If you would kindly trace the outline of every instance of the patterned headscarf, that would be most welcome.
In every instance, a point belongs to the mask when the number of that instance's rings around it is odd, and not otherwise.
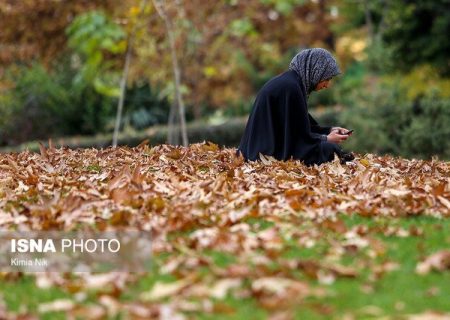
[[[306,49],[299,52],[292,60],[289,66],[289,70],[294,70],[300,77],[308,96],[311,93],[319,82],[323,80],[329,79],[341,73],[336,61],[329,51],[321,48],[314,48],[310,49]]]

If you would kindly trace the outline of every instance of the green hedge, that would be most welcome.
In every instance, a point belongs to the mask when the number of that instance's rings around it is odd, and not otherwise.
[[[347,148],[361,152],[371,152],[381,154],[391,154],[411,158],[430,158],[435,155],[443,159],[450,159],[450,99],[434,96],[419,98],[412,102],[404,100],[400,97],[394,97],[388,92],[381,92],[379,96],[368,97],[367,100],[346,108],[339,116],[340,123],[344,123],[349,128],[355,129],[355,134],[344,144]]]
[[[443,159],[450,159],[450,100],[430,97],[413,103],[396,103],[385,95],[384,99],[377,97],[368,98],[365,104],[354,105],[339,111],[328,108],[325,112],[315,115],[318,122],[325,125],[341,125],[355,130],[354,135],[343,144],[344,148],[362,153],[392,154],[406,157],[429,158],[433,156],[438,156]],[[238,146],[246,125],[247,117],[232,118],[218,125],[211,125],[204,121],[192,122],[187,125],[189,142],[193,143],[205,141],[211,141],[221,146],[234,147]],[[167,133],[167,127],[158,125],[145,130],[126,133],[122,133],[119,137],[119,145],[135,146],[147,139],[151,145],[166,143]],[[73,148],[104,148],[111,145],[111,134],[101,134],[103,135],[60,138],[53,140],[54,146],[67,146]],[[38,142],[34,141],[10,148],[1,148],[0,152],[18,151],[27,149],[35,151],[39,150]]]
[[[30,66],[13,66],[6,71],[7,79],[15,86],[0,93],[0,146],[13,146],[34,139],[44,139],[49,136],[94,135],[108,132],[113,129],[117,105],[117,98],[105,96],[96,91],[94,87],[84,82],[78,83],[74,80],[76,76],[76,70],[72,70],[69,62],[63,61],[56,64],[56,69],[48,72],[41,64],[34,64]],[[167,122],[170,104],[166,98],[160,98],[158,88],[153,88],[147,83],[135,84],[127,89],[124,112],[124,126],[139,130],[150,126]]]
[[[248,116],[242,117],[230,118],[222,123],[213,125],[205,121],[195,121],[187,124],[187,128],[189,143],[194,143],[206,141],[210,141],[219,144],[220,146],[237,147],[243,134]],[[143,141],[148,139],[151,145],[163,144],[167,142],[167,126],[157,125],[141,131],[128,132],[119,134],[118,145],[136,146]],[[88,148],[92,147],[99,148],[104,148],[111,145],[112,134],[99,134],[94,136],[80,136],[57,138],[52,140],[54,147],[67,146],[71,148]],[[13,147],[8,147],[0,148],[0,152],[10,152],[26,150],[39,151],[39,141],[32,141]],[[322,117],[328,123],[331,119],[335,119],[337,116],[334,111],[328,111],[317,116],[318,121],[322,123]],[[47,140],[42,142],[47,145]]]
[[[230,119],[220,124],[212,125],[204,121],[191,122],[187,125],[188,137],[190,143],[206,141],[211,141],[223,146],[233,147],[238,145],[245,128],[247,117],[243,118],[236,118]],[[143,141],[148,139],[150,144],[154,145],[166,143],[167,135],[167,126],[154,126],[146,130],[129,133],[123,133],[119,136],[118,145],[136,146]],[[54,147],[67,146],[71,148],[104,148],[111,145],[112,135],[101,134],[94,136],[83,136],[60,138],[52,140]],[[12,152],[26,150],[36,151],[39,150],[39,141],[33,141],[14,147],[1,148],[0,152]]]

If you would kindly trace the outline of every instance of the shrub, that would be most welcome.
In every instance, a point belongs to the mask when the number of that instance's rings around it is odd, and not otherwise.
[[[190,143],[206,141],[211,141],[222,146],[236,147],[238,146],[246,125],[247,117],[229,119],[223,123],[215,125],[209,124],[204,121],[195,121],[187,124],[188,137]],[[167,143],[167,126],[158,125],[150,129],[133,132],[124,132],[119,135],[119,145],[135,146],[147,139],[151,145]],[[99,148],[111,146],[112,135],[99,134],[95,136],[71,137],[52,140],[55,146],[67,146],[73,148],[85,148],[94,147]],[[28,149],[34,151],[39,151],[39,145],[36,141],[32,141],[13,147],[0,148],[0,152],[11,152]]]
[[[52,130],[60,130],[61,128],[58,117],[58,112],[70,99],[67,92],[63,86],[52,80],[43,67],[38,64],[33,64],[31,68],[21,67],[10,71],[8,75],[15,83],[15,87],[4,95],[9,98],[1,106],[2,123],[1,127],[2,135],[2,144],[15,144],[27,140],[32,136],[38,138],[43,138]]]
[[[169,101],[165,98],[160,98],[157,93],[147,82],[142,84],[137,84],[132,87],[127,89],[125,98],[124,123],[125,123],[136,129],[142,129],[154,125],[167,123],[170,107]]]
[[[48,72],[41,64],[34,64],[29,67],[21,66],[10,70],[8,77],[15,86],[5,94],[8,98],[6,103],[2,104],[0,111],[3,119],[1,127],[2,135],[0,143],[9,145],[16,144],[31,139],[44,139],[51,136],[78,134],[90,134],[103,131],[108,119],[113,113],[115,106],[113,99],[101,95],[90,87],[76,85],[72,82],[71,71],[68,66],[59,66],[55,72]]]
[[[47,71],[41,64],[34,64],[29,67],[23,66],[10,68],[7,76],[14,85],[14,87],[1,95],[0,104],[0,145],[14,145],[30,140],[72,135],[89,135],[111,131],[116,113],[117,99],[101,94],[91,85],[74,81],[76,72],[67,61],[58,61],[54,67],[54,72]],[[155,91],[146,84],[128,88],[126,103],[124,108],[125,118],[132,128],[140,129],[152,125],[166,122],[169,108],[167,100],[160,99]]]
[[[446,159],[450,159],[450,99],[442,99],[430,97],[414,103],[411,112],[413,115],[410,120],[409,125],[404,128],[401,132],[401,150],[403,154],[418,157],[430,157],[434,155],[438,155]]]
[[[407,100],[404,93],[397,87],[379,88],[371,95],[366,91],[340,114],[340,122],[349,128],[355,129],[354,135],[345,143],[344,147],[360,152],[372,152],[382,154],[386,153],[408,157],[429,158],[435,155],[446,159],[450,159],[450,103],[450,99],[434,95],[419,97],[412,101]]]

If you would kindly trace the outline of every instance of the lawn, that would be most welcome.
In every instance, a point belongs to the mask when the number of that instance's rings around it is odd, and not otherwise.
[[[337,161],[317,167],[306,167],[297,161],[278,162],[266,157],[259,163],[246,163],[234,154],[234,149],[220,148],[210,142],[184,148],[165,145],[110,149],[58,149],[41,147],[41,153],[24,152],[0,155],[0,228],[7,230],[22,228],[33,230],[69,230],[86,226],[99,230],[134,228],[152,233],[152,266],[147,272],[73,273],[44,272],[40,273],[0,272],[0,318],[12,318],[18,314],[26,318],[53,319],[145,319],[152,318],[175,319],[405,319],[447,319],[450,315],[450,200],[450,163],[434,159],[429,161],[360,154],[354,162],[342,165]]]

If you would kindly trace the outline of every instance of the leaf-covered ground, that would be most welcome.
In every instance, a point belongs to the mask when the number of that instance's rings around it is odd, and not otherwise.
[[[96,319],[215,319],[219,318],[248,319],[356,319],[375,318],[448,319],[450,315],[450,166],[448,162],[414,160],[370,155],[360,156],[353,162],[342,165],[337,161],[319,166],[306,167],[297,161],[280,162],[267,158],[258,163],[247,163],[235,155],[235,149],[221,149],[209,142],[184,148],[165,145],[98,150],[94,149],[41,148],[40,154],[28,152],[0,155],[0,229],[67,230],[88,226],[98,230],[132,227],[151,232],[153,240],[153,268],[145,273],[68,274],[50,272],[31,274],[0,272],[0,318],[43,319],[65,318]]]

